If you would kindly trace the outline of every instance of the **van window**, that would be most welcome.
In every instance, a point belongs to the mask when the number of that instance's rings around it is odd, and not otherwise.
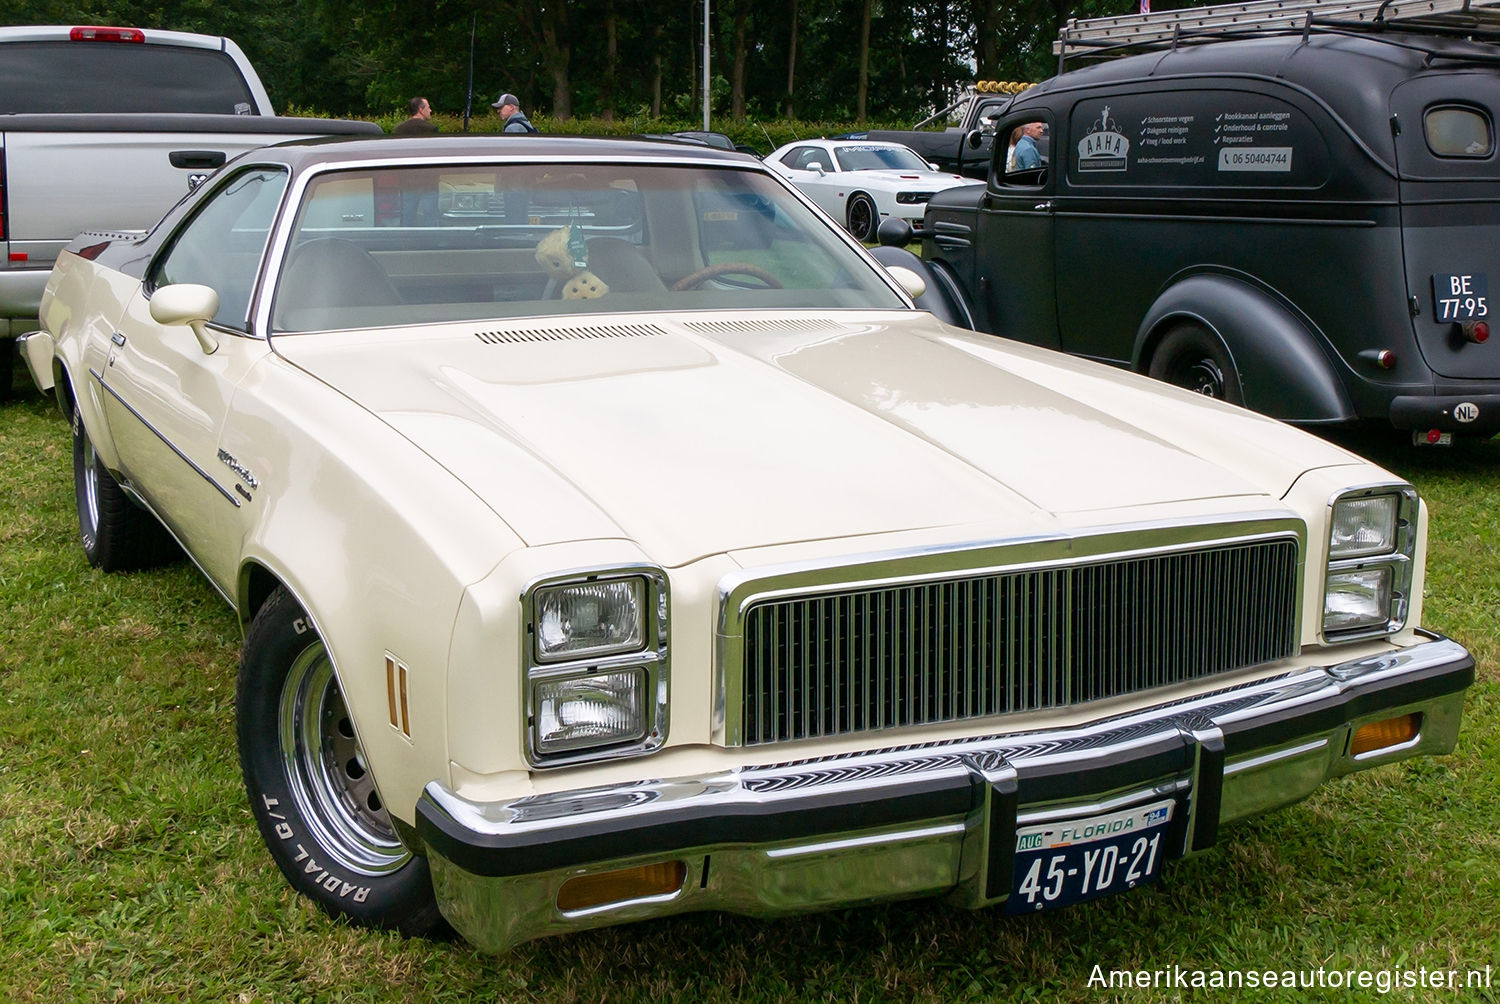
[[[1450,105],[1430,108],[1424,113],[1424,130],[1428,146],[1434,155],[1442,157],[1487,158],[1493,151],[1493,132],[1488,115],[1475,107]]]
[[[1051,152],[1050,141],[1050,131],[1046,123],[1040,120],[1033,120],[1013,125],[1006,137],[1004,181],[1006,185],[1036,186],[1043,183]]]
[[[1068,184],[1075,186],[1137,186],[1213,188],[1306,188],[1319,186],[1329,176],[1328,148],[1315,123],[1296,107],[1271,96],[1249,91],[1223,90],[1184,91],[1166,90],[1080,100],[1071,110],[1066,158]]]

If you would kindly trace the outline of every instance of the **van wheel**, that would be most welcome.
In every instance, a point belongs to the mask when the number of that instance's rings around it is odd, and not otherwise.
[[[878,210],[870,196],[863,193],[855,193],[848,201],[846,211],[846,227],[852,236],[863,243],[873,242],[876,238],[876,232],[880,218]]]
[[[1148,371],[1148,376],[1203,395],[1234,404],[1243,404],[1243,397],[1238,374],[1228,353],[1217,336],[1199,325],[1182,323],[1168,331],[1153,354]]]
[[[72,434],[75,501],[83,550],[90,564],[108,573],[153,567],[170,561],[179,553],[176,543],[152,514],[134,503],[98,457],[76,404],[72,416]]]
[[[443,930],[426,862],[403,845],[375,786],[325,646],[302,609],[286,590],[278,588],[260,609],[246,634],[236,694],[238,746],[242,773],[254,817],[269,852],[290,884],[329,913],[365,926],[396,929],[410,936]]]

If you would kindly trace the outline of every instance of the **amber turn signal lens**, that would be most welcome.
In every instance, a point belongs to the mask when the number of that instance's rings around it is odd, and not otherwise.
[[[1351,754],[1356,756],[1404,744],[1418,737],[1420,731],[1421,715],[1416,712],[1398,717],[1364,725],[1355,731],[1351,743]]]
[[[680,861],[672,861],[582,876],[568,880],[558,892],[557,908],[564,913],[588,909],[607,904],[675,893],[682,888],[686,874],[686,864]]]

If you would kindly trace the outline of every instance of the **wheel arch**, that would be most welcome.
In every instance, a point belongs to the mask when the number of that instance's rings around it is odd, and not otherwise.
[[[1219,340],[1234,364],[1245,406],[1270,417],[1301,423],[1331,423],[1352,421],[1356,416],[1345,387],[1311,323],[1274,294],[1235,276],[1212,273],[1191,275],[1169,285],[1151,306],[1138,328],[1131,356],[1131,369],[1144,373],[1149,369],[1152,357],[1166,332],[1182,321],[1200,326]]]

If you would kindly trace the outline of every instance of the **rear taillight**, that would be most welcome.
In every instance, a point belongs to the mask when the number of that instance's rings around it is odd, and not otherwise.
[[[145,43],[145,32],[137,28],[97,26],[78,26],[71,29],[69,38],[73,41],[122,42],[131,43]]]

